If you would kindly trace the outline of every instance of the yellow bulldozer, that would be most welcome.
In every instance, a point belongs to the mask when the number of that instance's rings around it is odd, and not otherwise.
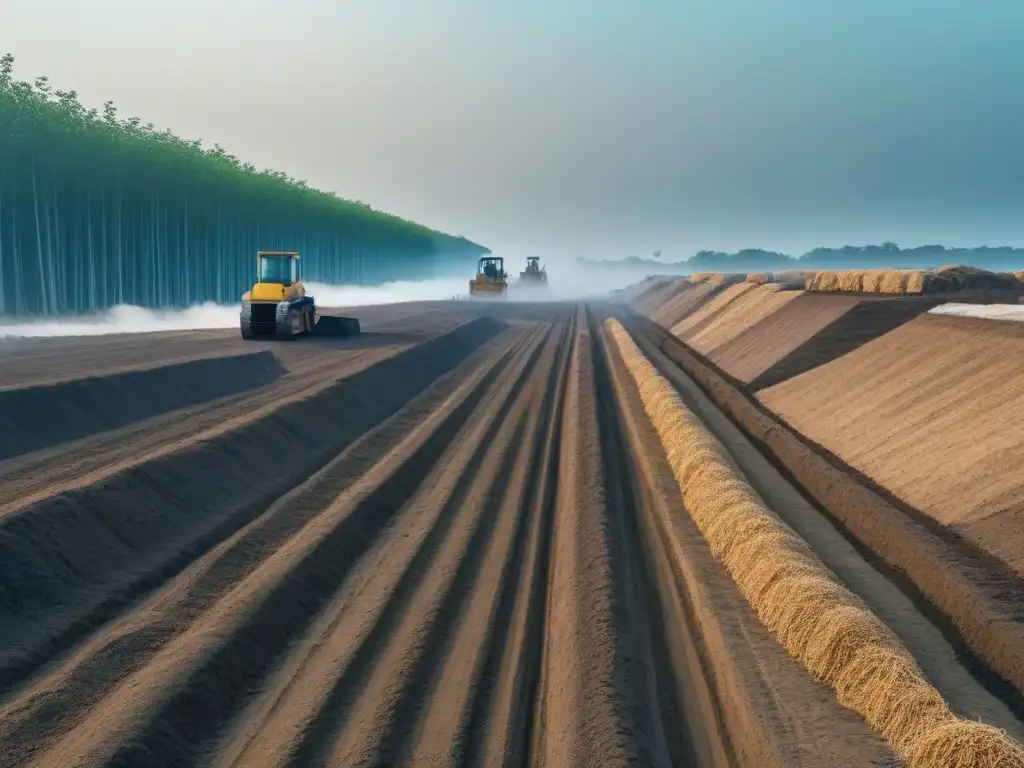
[[[546,269],[540,266],[540,261],[539,257],[532,256],[527,258],[527,267],[520,275],[519,282],[521,286],[528,287],[547,287],[547,278]]]
[[[306,294],[304,285],[298,278],[299,253],[284,251],[258,251],[257,256],[257,282],[242,297],[240,315],[240,330],[243,339],[268,338],[292,338],[303,333],[321,336],[349,336],[359,334],[361,329],[358,318],[318,315],[314,297]]]
[[[502,257],[487,256],[479,259],[477,274],[469,283],[470,297],[487,297],[502,298],[506,296],[508,275],[504,270]]]

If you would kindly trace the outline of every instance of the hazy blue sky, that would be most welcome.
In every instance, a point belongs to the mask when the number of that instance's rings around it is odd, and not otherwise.
[[[289,172],[315,185],[480,241],[512,257],[525,253],[621,256],[664,248],[666,257],[681,258],[700,248],[772,247],[787,250],[889,239],[908,245],[930,242],[1024,244],[1024,8],[1020,0],[614,0],[176,0],[0,0],[0,49],[14,53],[20,78],[49,74],[55,87],[76,89],[91,106],[112,98],[125,116],[136,115],[188,137],[218,142],[241,158]]]

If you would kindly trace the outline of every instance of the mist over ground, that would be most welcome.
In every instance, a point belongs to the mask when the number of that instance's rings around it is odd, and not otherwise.
[[[208,302],[181,309],[153,309],[131,305],[119,305],[100,313],[11,323],[0,323],[0,337],[36,337],[100,335],[226,328],[236,328],[239,323],[240,304],[219,304]],[[383,304],[417,300],[451,299],[460,289],[465,290],[465,282],[449,279],[415,282],[394,282],[375,286],[337,285],[306,283],[307,292],[314,296],[319,307],[327,308]]]
[[[237,328],[239,321],[239,304],[219,304],[208,302],[181,309],[153,309],[131,305],[119,305],[100,313],[25,321],[0,323],[0,338],[16,338],[109,335],[114,334]],[[468,299],[468,282],[474,270],[470,268],[465,279],[449,278],[421,281],[396,281],[375,286],[339,285],[306,282],[307,292],[314,297],[319,308],[327,310],[415,301]],[[517,285],[520,267],[507,263],[505,268],[509,273],[508,301],[571,300],[600,297],[633,281],[620,275],[595,273],[570,263],[548,266],[549,288],[545,290],[525,289]]]
[[[998,320],[1024,322],[1024,304],[989,304],[991,305],[956,303],[951,302],[930,309],[929,314],[967,317],[979,319]]]

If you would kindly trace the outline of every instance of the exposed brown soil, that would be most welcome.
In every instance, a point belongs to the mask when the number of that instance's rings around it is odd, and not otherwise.
[[[927,297],[880,298],[861,296],[852,307],[840,313],[836,319],[823,327],[806,341],[782,356],[750,382],[752,390],[765,389],[840,357],[912,320],[945,300]],[[854,297],[848,296],[816,296],[804,294],[819,307],[833,305],[837,311]],[[824,320],[828,309],[816,317]],[[788,346],[794,342],[787,338],[782,342]]]
[[[681,338],[689,336],[700,331],[724,312],[736,301],[745,295],[759,288],[758,284],[740,282],[729,285],[690,311],[680,320],[673,325],[668,326],[674,334]]]
[[[778,284],[766,284],[758,286],[731,303],[720,313],[698,330],[688,335],[687,342],[694,348],[706,354],[729,342],[738,335],[767,317],[783,310],[791,302],[802,295],[802,291],[794,291],[782,290]]]
[[[359,312],[365,338],[245,345],[223,334],[181,343],[180,353],[197,355],[202,344],[273,354],[285,372],[266,384],[0,462],[0,765],[75,766],[535,765],[772,766],[896,765],[894,756],[878,735],[785,652],[759,620],[691,520],[638,392],[601,323],[604,309],[561,304],[482,307],[456,303]],[[1020,733],[1020,723],[980,684],[918,608],[838,532],[706,399],[699,412],[760,494],[901,638],[955,709]],[[148,363],[137,349],[132,366],[152,369],[160,360],[159,337],[152,337]],[[73,342],[63,342],[82,376],[97,375]],[[677,385],[688,399],[701,396],[676,370]],[[46,346],[24,343],[22,365]],[[47,379],[37,356],[36,386]]]
[[[1024,399],[1024,324],[944,316],[925,315],[835,361],[759,393],[759,398],[804,434],[837,455],[912,506],[962,532],[1024,574],[1024,411],[1020,406]]]
[[[652,344],[655,361],[659,349],[692,379],[689,384],[669,365],[665,373],[691,392],[694,406],[709,421],[722,418],[722,408],[754,443],[748,456],[767,457],[796,481],[805,494],[836,520],[872,562],[884,563],[910,580],[905,588],[931,605],[938,619],[949,623],[951,639],[962,646],[958,659],[974,653],[1014,688],[1000,694],[1019,712],[1020,692],[1024,690],[1024,615],[1020,608],[1024,599],[1024,585],[1002,565],[946,529],[930,526],[858,476],[857,471],[788,427],[751,396],[714,369],[712,365],[645,318],[634,315],[623,318]],[[781,513],[792,504],[781,499],[777,507],[765,496],[773,510]],[[823,555],[830,554],[834,545],[816,550]],[[705,394],[716,404],[710,409]]]
[[[629,299],[637,305],[653,310],[664,305],[680,292],[689,290],[695,285],[685,278],[676,277],[651,278],[647,285],[641,284],[639,291]]]
[[[269,350],[248,354],[210,357],[144,369],[12,389],[0,389],[0,421],[5,426],[0,434],[0,460],[104,431],[115,429],[160,414],[267,385],[281,376],[284,368]]]
[[[636,292],[626,294],[625,303],[672,333],[736,380],[750,385],[753,391],[769,387],[843,355],[909,321],[936,305],[952,300],[969,303],[1016,302],[1018,292],[971,287],[952,294],[929,296],[885,296],[862,292],[823,292],[796,290],[786,281],[762,284],[758,281],[737,282],[724,275],[709,275],[696,282],[668,278],[636,286]]]
[[[667,326],[671,326],[681,321],[704,304],[719,294],[726,286],[722,280],[706,280],[695,283],[687,283],[679,287],[675,292],[663,300],[647,313],[658,322]]]
[[[819,333],[859,303],[855,297],[802,293],[789,303],[737,335],[731,340],[711,350],[709,356],[723,370],[744,383],[750,383],[809,342]]]

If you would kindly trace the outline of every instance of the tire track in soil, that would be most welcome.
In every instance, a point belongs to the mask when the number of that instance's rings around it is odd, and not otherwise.
[[[318,610],[403,503],[404,492],[421,484],[463,422],[479,411],[492,413],[492,430],[501,424],[504,408],[487,407],[497,395],[478,385],[464,388],[449,407],[410,434],[400,445],[297,535],[266,559],[238,586],[156,654],[146,665],[122,681],[38,761],[40,765],[107,764],[193,764],[205,743],[269,671],[296,633]],[[538,331],[533,331],[534,342],[519,350],[513,373],[503,385],[506,401],[528,370],[536,367]],[[481,460],[487,453],[488,439],[476,441],[476,451]]]
[[[809,676],[764,627],[719,561],[714,558],[707,542],[684,507],[677,484],[657,434],[644,409],[633,380],[606,329],[600,329],[611,385],[619,400],[619,433],[630,445],[620,456],[629,467],[633,497],[639,501],[636,515],[626,516],[636,529],[637,562],[647,566],[636,569],[641,592],[647,596],[652,656],[658,669],[659,709],[674,765],[717,766],[799,766],[825,768],[834,765],[894,766],[903,764],[859,716],[837,703],[833,692]]]
[[[661,731],[648,649],[644,647],[647,628],[642,606],[630,586],[633,567],[623,545],[625,508],[617,484],[619,470],[610,454],[622,444],[609,442],[614,401],[600,399],[607,394],[602,378],[601,357],[586,309],[580,308],[580,327],[571,367],[562,440],[563,447],[555,529],[543,677],[541,722],[537,723],[537,762],[544,766],[587,765],[670,765],[664,735]]]
[[[569,366],[575,343],[576,315],[566,327],[540,421],[544,424],[543,444],[536,454],[538,460],[526,479],[525,495],[530,499],[529,518],[523,527],[524,539],[514,544],[511,565],[497,609],[497,619],[502,625],[495,628],[462,739],[468,744],[459,751],[467,765],[518,766],[527,764],[532,741],[532,732],[546,620],[545,611],[550,569],[551,537],[555,510],[562,429]]]
[[[132,465],[157,458],[168,448],[179,451],[191,442],[212,437],[270,414],[289,403],[312,395],[345,377],[354,376],[415,346],[414,339],[424,343],[450,332],[470,318],[422,311],[369,324],[374,329],[392,342],[367,346],[327,345],[316,339],[291,342],[243,342],[232,335],[229,346],[221,343],[212,348],[223,353],[253,353],[253,344],[262,351],[272,351],[289,372],[274,384],[159,416],[118,429],[13,459],[0,461],[0,518],[33,503],[104,479]],[[193,358],[205,359],[211,355],[211,340],[160,338],[137,350],[141,357],[136,364],[154,366],[174,361],[174,347],[183,346]],[[90,368],[77,367],[78,377],[103,369],[107,376],[117,371],[110,368],[122,346],[130,343],[123,340],[112,349],[104,347],[86,355]],[[39,376],[55,367],[63,371],[66,357],[29,367]],[[417,329],[417,335],[390,333],[407,326],[403,320]],[[0,365],[0,380],[7,368]],[[201,331],[184,336],[201,336]]]
[[[414,692],[437,661],[437,634],[445,631],[479,559],[471,557],[493,527],[496,504],[480,504],[480,494],[494,494],[513,455],[509,450],[524,428],[524,403],[521,394],[544,369],[539,343],[521,368],[478,408],[478,418],[471,420],[438,463],[436,472],[408,499],[405,512],[412,519],[395,525],[395,535],[406,534],[403,539],[381,541],[382,556],[369,559],[365,577],[350,605],[340,604],[327,636],[319,636],[320,652],[302,660],[301,675],[286,677],[268,718],[251,717],[247,730],[258,735],[234,756],[217,765],[254,765],[325,764],[331,752],[348,746],[370,760],[376,752],[384,762],[388,750],[400,749],[409,736],[399,732],[419,698]],[[363,737],[353,746],[344,742],[354,729]],[[353,721],[370,723],[361,733]],[[387,555],[387,567],[378,568]]]
[[[112,477],[37,503],[0,519],[0,688],[14,689],[41,665],[68,649],[104,621],[114,619],[134,601],[180,571],[220,541],[254,519],[301,478],[317,470],[353,441],[396,412],[422,387],[428,387],[493,336],[500,326],[476,321],[344,378],[317,379],[314,392],[301,391],[293,397],[240,417],[241,425],[220,424],[215,435],[204,434],[183,446],[172,438],[157,457],[123,468]]]
[[[512,324],[403,406],[320,458],[313,474],[297,472],[255,514],[228,530],[193,562],[140,603],[126,604],[64,658],[33,666],[36,676],[0,700],[0,765],[248,768],[268,766],[480,765],[518,767],[739,765],[762,754],[737,741],[736,703],[715,698],[728,680],[748,675],[753,698],[812,690],[813,680],[775,689],[772,682],[797,671],[746,631],[733,652],[752,654],[747,668],[707,669],[714,656],[696,639],[670,635],[704,631],[705,618],[684,602],[693,577],[674,561],[664,517],[677,513],[636,437],[642,414],[623,387],[621,364],[585,304],[552,310],[505,309]],[[810,695],[807,707],[824,712],[808,727],[784,720],[800,708],[767,707],[758,737],[800,739],[808,732],[841,742],[835,753],[841,763],[874,764],[880,749],[862,724],[844,720]],[[824,766],[788,744],[758,765]],[[325,428],[345,413],[324,411]]]
[[[645,689],[652,699],[645,702],[647,711],[658,729],[651,740],[658,750],[643,763],[694,767],[701,764],[683,725],[686,721],[678,699],[681,690],[678,679],[680,675],[673,666],[662,602],[667,597],[678,600],[678,594],[668,590],[650,574],[651,548],[644,538],[651,528],[649,485],[653,481],[637,467],[623,420],[627,404],[616,389],[612,367],[620,361],[611,359],[611,347],[593,314],[588,311],[588,322],[593,341],[592,354],[595,363],[595,378],[602,446],[621,446],[621,451],[603,451],[610,509],[623,511],[616,521],[616,541],[623,543],[618,557],[625,563],[617,582],[621,604],[633,607],[630,623],[637,635],[638,650],[645,656],[640,670]],[[735,755],[724,749],[722,756],[735,763]],[[715,727],[706,725],[704,731],[716,731]],[[692,697],[692,688],[685,693]]]
[[[319,471],[271,505],[264,514],[232,536],[180,576],[175,587],[158,595],[88,644],[57,671],[19,698],[17,712],[0,710],[0,715],[8,726],[0,736],[0,755],[49,740],[83,715],[86,709],[96,704],[120,679],[146,662],[173,637],[177,635],[322,510],[325,498],[339,495],[457,390],[464,382],[465,371],[459,370],[447,376],[389,420],[366,434]],[[480,368],[470,380],[490,381],[501,374],[523,343],[521,335],[501,356],[495,355],[495,348],[484,348],[470,357],[462,367],[469,371]]]

